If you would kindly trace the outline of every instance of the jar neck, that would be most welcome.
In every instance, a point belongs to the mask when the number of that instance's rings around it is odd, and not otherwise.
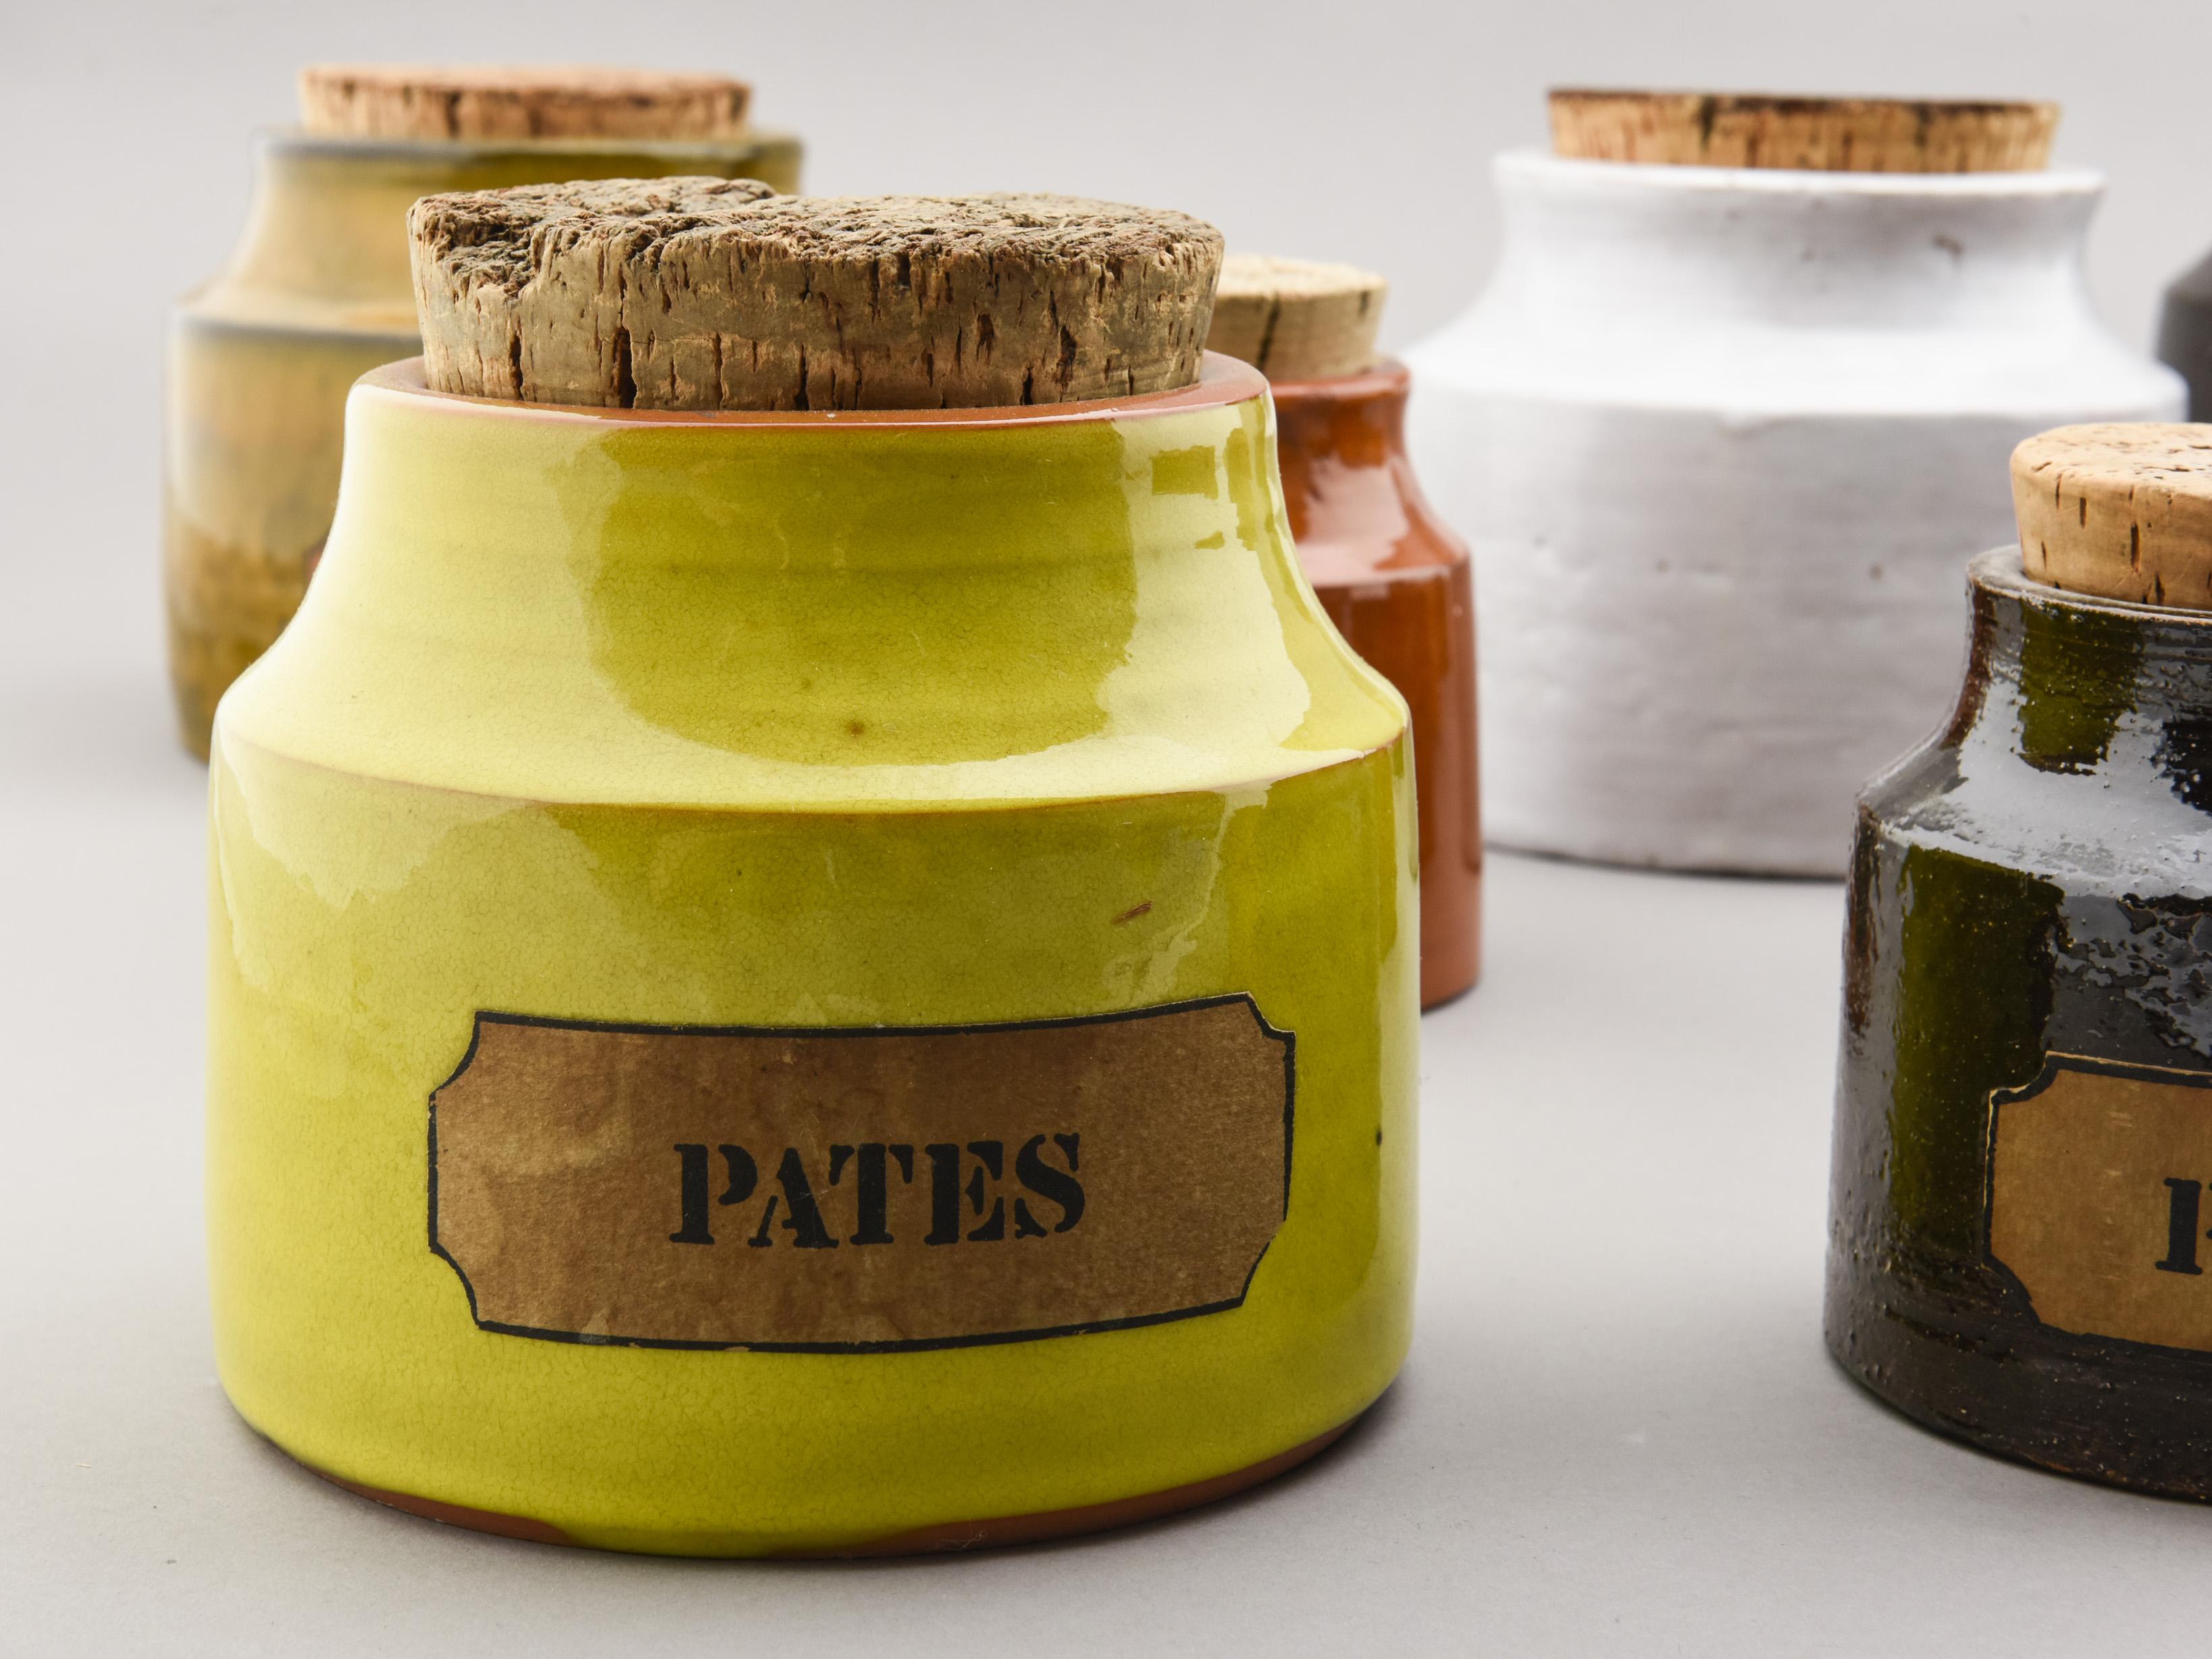
[[[1587,162],[1520,154],[1500,157],[1496,172],[1504,218],[1504,252],[1496,283],[1505,288],[1527,287],[1521,307],[1587,316],[1593,307],[1626,307],[1638,315],[1808,325],[1926,326],[1962,322],[1989,329],[2064,313],[2086,305],[2081,257],[2088,223],[2102,191],[2101,179],[2088,172],[1958,175],[1861,175]]]
[[[1362,580],[1390,568],[1443,564],[1463,556],[1421,496],[1404,445],[1404,419],[1410,388],[1410,372],[1395,360],[1384,360],[1362,374],[1322,380],[1275,383],[1272,389],[1277,416],[1280,471],[1289,521],[1303,563],[1316,586]]]
[[[2068,592],[2031,581],[2023,574],[2015,549],[1977,559],[1971,574],[1973,629],[1967,680],[1948,740],[2002,749],[2041,773],[2140,780],[2146,769],[2191,805],[2212,811],[2212,614],[2127,604]]]
[[[1282,477],[1293,532],[1301,540],[1328,532],[1328,520],[1361,497],[1357,505],[1370,507],[1395,493],[1391,468],[1404,459],[1403,422],[1409,375],[1402,365],[1387,362],[1361,374],[1320,380],[1274,382],[1271,388],[1276,409]]]
[[[733,141],[509,141],[485,143],[323,138],[271,131],[257,143],[255,189],[246,229],[221,274],[189,303],[194,311],[234,320],[387,334],[403,341],[416,336],[406,218],[412,202],[428,194],[491,189],[552,180],[690,173],[759,178],[782,191],[796,189],[800,153],[796,141],[771,134]]]

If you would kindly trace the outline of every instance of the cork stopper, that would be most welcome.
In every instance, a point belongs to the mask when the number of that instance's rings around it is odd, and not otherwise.
[[[668,410],[833,410],[1042,404],[1168,391],[1197,380],[1223,242],[1213,227],[1178,213],[1054,196],[780,198],[753,182],[681,177],[565,184],[423,198],[408,221],[428,383],[441,391],[530,402]]]
[[[726,139],[743,136],[750,88],[730,77],[579,66],[501,66],[317,64],[301,70],[297,91],[304,130],[314,135],[437,140],[575,139]]]
[[[1206,348],[1249,362],[1274,380],[1296,381],[1339,378],[1361,373],[1372,365],[1387,286],[1383,277],[1352,266],[1235,252],[1224,259]]]
[[[1563,157],[1629,162],[1844,172],[1932,173],[2034,171],[2045,167],[2060,107],[2051,103],[1803,97],[1555,88],[1549,95],[1554,153]]]
[[[2139,603],[2212,611],[2212,424],[2142,422],[2086,424],[2058,428],[2019,444],[2011,458],[2013,490],[2026,573],[2033,580],[2069,591]]]

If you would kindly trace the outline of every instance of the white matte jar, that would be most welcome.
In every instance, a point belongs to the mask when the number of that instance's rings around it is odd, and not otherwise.
[[[2013,536],[2006,460],[2016,441],[2062,422],[2176,417],[2184,396],[2177,376],[2122,347],[2090,309],[2081,252],[2102,179],[2081,170],[1956,174],[1846,173],[1586,161],[1516,151],[1494,164],[1504,216],[1504,254],[1487,290],[1462,318],[1408,354],[1420,389],[1408,413],[1413,458],[1437,506],[1472,544],[1477,568],[1485,811],[1492,840],[1507,846],[1598,860],[1695,869],[1834,876],[1844,869],[1859,786],[1942,720],[1956,693],[1966,559]]]

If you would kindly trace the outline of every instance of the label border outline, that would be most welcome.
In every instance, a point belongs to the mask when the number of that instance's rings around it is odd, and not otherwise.
[[[2017,1297],[2029,1320],[2039,1329],[2077,1341],[2167,1355],[2193,1355],[2212,1361],[2212,1349],[2185,1347],[2094,1332],[2077,1331],[2047,1322],[2036,1310],[2033,1295],[2017,1273],[1996,1255],[1993,1243],[1996,1141],[1999,1114],[2002,1106],[2023,1103],[2046,1092],[2064,1072],[2077,1072],[2142,1082],[2162,1083],[2212,1092],[2212,1070],[2192,1070],[2145,1062],[2113,1060],[2050,1048],[2038,1073],[2025,1084],[1990,1090],[1986,1106],[1980,1237],[1982,1263],[1997,1276],[2008,1292]]]
[[[458,1065],[428,1096],[427,1221],[430,1253],[447,1264],[464,1288],[472,1322],[480,1332],[596,1348],[838,1355],[937,1351],[994,1346],[1155,1326],[1241,1308],[1281,1227],[1262,1248],[1234,1298],[1158,1313],[1020,1331],[944,1338],[892,1339],[844,1343],[737,1342],[605,1336],[515,1325],[482,1318],[470,1276],[438,1240],[437,1096],[459,1080],[474,1061],[486,1024],[648,1036],[814,1037],[977,1035],[1004,1031],[1063,1029],[1119,1023],[1237,1004],[1246,1006],[1265,1039],[1283,1044],[1284,1088],[1283,1219],[1287,1224],[1291,1202],[1297,1091],[1296,1033],[1269,1023],[1251,992],[1235,992],[1099,1014],[927,1025],[776,1026],[611,1021],[524,1014],[479,1008],[473,1012],[469,1044]]]

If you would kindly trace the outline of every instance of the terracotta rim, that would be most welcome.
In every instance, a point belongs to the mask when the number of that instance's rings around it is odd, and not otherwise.
[[[1352,401],[1407,390],[1411,379],[1409,368],[1398,358],[1385,356],[1379,358],[1367,368],[1347,375],[1311,380],[1287,380],[1271,382],[1271,391],[1278,402]]]
[[[1199,1507],[1235,1495],[1289,1471],[1325,1450],[1358,1422],[1364,1411],[1326,1432],[1280,1454],[1234,1472],[1147,1494],[1094,1504],[990,1519],[931,1525],[843,1549],[791,1552],[766,1559],[847,1559],[921,1555],[1032,1544],[1133,1525]],[[591,1548],[550,1522],[397,1492],[350,1480],[295,1458],[311,1473],[361,1498],[443,1524],[538,1543]]]
[[[1188,386],[1138,396],[1049,404],[940,409],[816,411],[764,410],[662,410],[528,403],[434,391],[428,386],[419,355],[371,370],[355,383],[357,389],[444,406],[456,412],[489,413],[504,418],[654,429],[674,428],[809,430],[931,428],[986,429],[1132,419],[1230,406],[1259,397],[1268,386],[1260,371],[1238,360],[1210,351],[1204,355],[1200,380]]]

